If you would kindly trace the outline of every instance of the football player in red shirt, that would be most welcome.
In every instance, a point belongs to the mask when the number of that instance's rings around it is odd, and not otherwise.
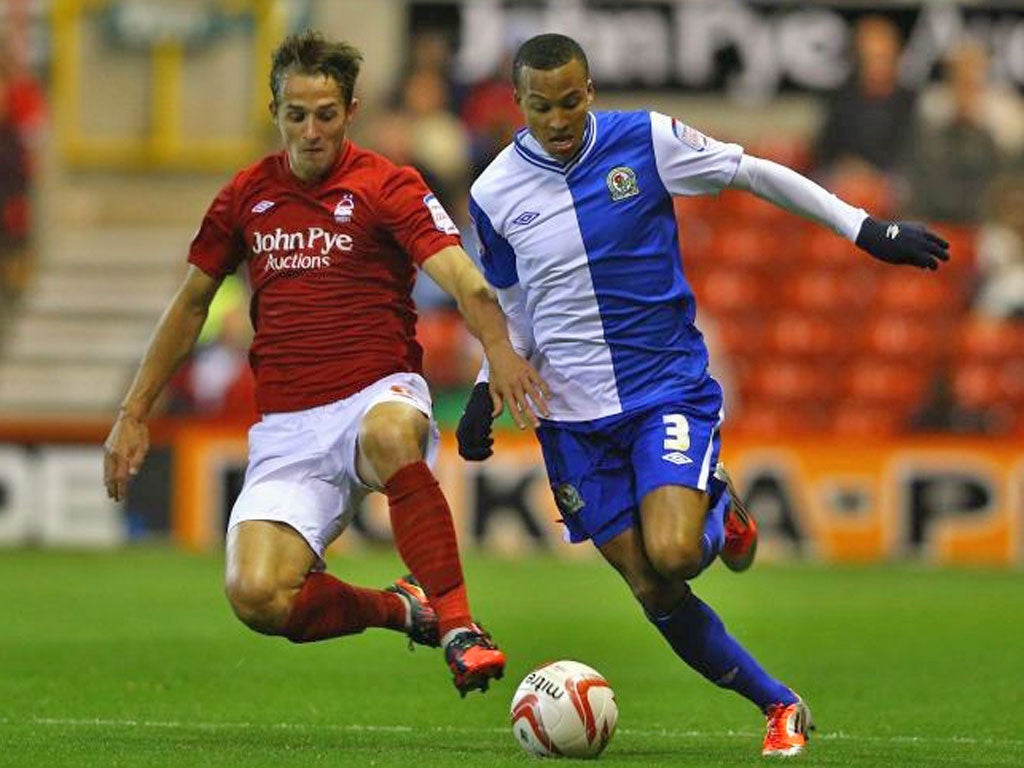
[[[286,148],[239,172],[215,197],[190,248],[188,273],[160,320],[105,444],[105,482],[109,496],[120,501],[148,451],[147,417],[161,390],[192,349],[222,278],[244,265],[253,289],[251,313],[255,334],[250,353],[261,419],[249,432],[249,464],[243,489],[232,510],[227,533],[226,594],[239,619],[256,631],[306,643],[382,627],[406,632],[414,642],[442,647],[461,694],[502,676],[506,657],[471,617],[450,510],[429,467],[439,442],[427,386],[422,377],[411,291],[418,266],[456,299],[467,326],[481,341],[490,365],[496,413],[506,403],[519,426],[537,425],[537,415],[547,415],[546,384],[512,348],[503,315],[489,286],[461,246],[455,225],[416,172],[354,145],[345,135],[359,103],[352,95],[362,56],[354,47],[309,32],[287,38],[273,54],[270,109]],[[324,572],[324,549],[340,534],[365,495],[374,490],[386,493],[396,548],[412,574],[383,591],[345,584]]]

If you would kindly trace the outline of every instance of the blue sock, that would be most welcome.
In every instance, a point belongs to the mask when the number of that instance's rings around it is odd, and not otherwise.
[[[735,691],[754,703],[763,711],[775,703],[794,703],[798,698],[790,689],[770,676],[746,650],[727,632],[721,620],[711,608],[691,593],[672,613],[658,617],[648,616],[682,660],[706,678],[717,685]]]
[[[724,529],[724,517],[728,506],[731,502],[731,498],[725,484],[713,477],[709,486],[710,502],[704,525],[701,541],[702,558],[701,571],[707,568],[719,554],[724,543],[725,534]]]

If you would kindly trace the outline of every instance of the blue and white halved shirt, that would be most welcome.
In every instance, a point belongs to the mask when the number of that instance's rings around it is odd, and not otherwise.
[[[694,295],[683,274],[672,196],[716,194],[734,178],[743,150],[739,145],[716,142],[663,113],[639,111],[589,113],[581,151],[568,165],[549,157],[526,129],[521,130],[471,187],[470,212],[478,233],[485,276],[498,291],[512,325],[527,326],[532,336],[531,360],[552,388],[551,419],[560,422],[588,421],[665,402],[683,401],[703,390],[709,378],[707,348],[694,323]]]

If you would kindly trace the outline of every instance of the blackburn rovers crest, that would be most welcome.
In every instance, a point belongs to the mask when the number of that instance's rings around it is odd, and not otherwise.
[[[629,198],[639,194],[636,178],[636,173],[629,166],[619,166],[612,169],[608,174],[606,178],[606,182],[611,194],[612,200],[617,201]]]
[[[578,512],[585,506],[585,502],[579,492],[572,484],[567,483],[563,483],[553,487],[556,504],[560,511],[565,516],[575,515]]]

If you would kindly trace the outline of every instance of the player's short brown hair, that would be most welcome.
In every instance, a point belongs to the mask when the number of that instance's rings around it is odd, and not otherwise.
[[[278,103],[285,75],[292,72],[308,75],[323,75],[338,82],[346,107],[352,102],[355,85],[363,58],[359,50],[348,43],[328,40],[320,32],[308,30],[286,37],[272,55],[272,66],[270,76],[270,85],[274,106]]]

